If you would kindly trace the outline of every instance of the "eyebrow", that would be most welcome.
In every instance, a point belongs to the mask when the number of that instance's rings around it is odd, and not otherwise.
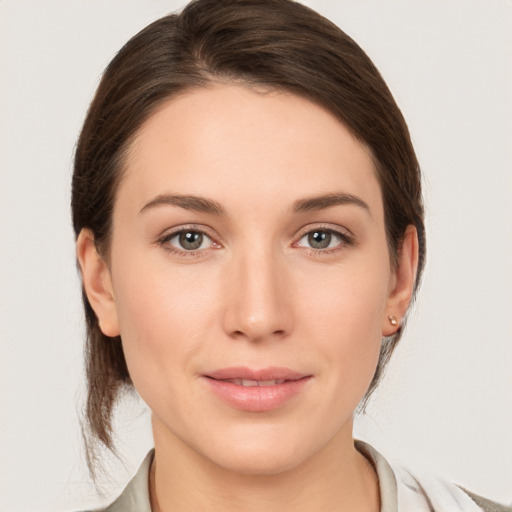
[[[202,197],[191,195],[178,195],[164,194],[157,196],[143,206],[139,213],[143,213],[151,209],[161,206],[176,206],[188,210],[211,214],[218,216],[226,216],[224,208],[216,201]],[[297,200],[292,207],[292,212],[297,213],[304,213],[313,211],[317,211],[340,205],[355,205],[364,209],[371,215],[370,208],[363,200],[356,196],[342,192],[338,192]]]
[[[164,195],[159,195],[144,205],[140,212],[143,213],[151,209],[161,206],[176,206],[188,210],[211,214],[219,216],[224,216],[225,212],[221,205],[215,201],[201,197],[190,195],[176,195],[162,194]]]
[[[291,210],[296,213],[302,213],[321,210],[340,205],[354,205],[362,208],[368,212],[371,217],[371,212],[368,204],[358,197],[351,194],[340,192],[336,193],[332,193],[299,200],[295,202]]]

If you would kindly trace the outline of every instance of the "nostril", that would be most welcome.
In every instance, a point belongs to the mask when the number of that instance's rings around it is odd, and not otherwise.
[[[280,329],[269,333],[269,334],[252,332],[253,333],[247,333],[241,330],[236,330],[231,333],[231,336],[236,339],[247,338],[253,341],[260,341],[267,338],[283,338],[286,334],[286,330]]]
[[[222,308],[223,331],[234,340],[241,340],[246,338],[252,341],[261,341],[267,339],[281,339],[290,333],[292,325],[290,305],[286,297],[276,292],[274,280],[266,286],[251,281],[244,288],[244,293],[241,297],[236,294],[229,294],[225,304]]]

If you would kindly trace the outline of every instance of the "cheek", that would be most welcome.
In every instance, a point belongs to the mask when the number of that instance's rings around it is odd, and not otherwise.
[[[378,334],[380,339],[382,317],[386,307],[389,286],[390,270],[384,263],[379,262],[375,264],[328,267],[314,271],[309,270],[307,278],[298,281],[297,286],[300,290],[300,301],[307,307],[303,315],[313,321],[317,319],[317,327],[327,329],[333,329],[342,334],[352,332],[373,332]],[[364,338],[359,341],[364,342]]]
[[[141,394],[150,381],[168,379],[171,373],[177,375],[187,368],[194,356],[200,349],[205,333],[209,331],[214,315],[212,309],[217,302],[212,295],[211,288],[203,286],[201,278],[193,268],[184,266],[175,272],[168,263],[149,259],[146,263],[141,265],[142,259],[133,257],[120,260],[114,279],[114,288],[124,350],[130,374],[137,388]]]
[[[382,320],[385,314],[389,277],[389,268],[381,264],[377,265],[352,268],[350,272],[341,269],[337,272],[318,273],[310,278],[310,282],[314,282],[315,286],[302,289],[301,294],[304,308],[300,315],[307,338],[316,340],[317,349],[321,350],[334,372],[328,372],[337,379],[341,379],[344,386],[367,386],[373,375],[379,357],[382,334]]]

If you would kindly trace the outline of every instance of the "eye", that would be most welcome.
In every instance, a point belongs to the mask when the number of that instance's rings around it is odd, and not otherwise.
[[[204,233],[200,231],[189,229],[185,229],[167,236],[161,241],[170,245],[177,250],[188,251],[195,251],[208,248],[208,247],[212,246],[212,240]]]
[[[348,237],[334,231],[325,229],[315,229],[302,236],[298,242],[298,246],[303,247],[308,247],[317,250],[333,249],[344,243],[348,243]]]

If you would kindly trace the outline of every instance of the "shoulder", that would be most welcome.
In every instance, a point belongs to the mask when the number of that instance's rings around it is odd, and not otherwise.
[[[382,507],[381,512],[398,512],[414,510],[418,512],[512,512],[512,508],[481,497],[454,484],[435,476],[412,471],[398,463],[386,460],[379,452],[369,445],[356,440],[356,448],[371,461],[377,472],[381,489],[381,499]]]
[[[462,488],[462,489],[480,508],[486,512],[512,512],[512,506],[506,506],[490,500],[475,494],[471,492],[466,489]]]
[[[130,481],[121,494],[116,500],[105,508],[87,512],[151,512],[149,493],[149,473],[155,450],[151,450],[147,455],[134,476]]]

